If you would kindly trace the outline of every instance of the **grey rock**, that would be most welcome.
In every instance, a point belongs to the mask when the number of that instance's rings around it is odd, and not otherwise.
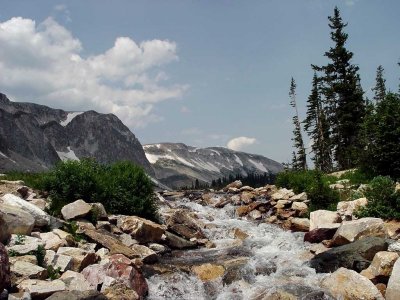
[[[88,291],[81,291],[71,290],[73,291],[69,291],[57,292],[50,296],[50,297],[46,298],[46,300],[107,300],[108,298],[99,292],[94,290]]]
[[[8,229],[11,234],[30,234],[33,228],[35,223],[35,219],[27,212],[20,208],[0,203],[0,214],[7,225]]]

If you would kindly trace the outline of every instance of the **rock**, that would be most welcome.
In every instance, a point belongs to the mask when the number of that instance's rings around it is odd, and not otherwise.
[[[305,218],[294,218],[290,219],[290,223],[291,221],[290,229],[294,231],[300,231],[307,232],[309,231],[310,223],[309,219]]]
[[[396,253],[400,254],[400,241],[395,241],[391,243],[390,242],[388,249],[388,251],[393,252],[398,252]]]
[[[289,205],[291,202],[288,200],[278,200],[276,205],[275,206],[276,209],[282,209]]]
[[[21,196],[24,200],[25,199],[28,197],[29,191],[29,187],[25,186],[22,186],[18,188],[17,191]]]
[[[321,253],[325,252],[329,250],[329,248],[328,248],[322,244],[320,243],[316,244],[314,244],[309,248],[310,252],[316,255],[320,254]]]
[[[224,266],[207,263],[205,264],[192,267],[192,272],[197,275],[200,280],[204,281],[208,281],[213,280],[217,278],[219,278],[223,276],[225,272],[225,268],[223,267]]]
[[[317,228],[313,230],[308,232],[304,235],[304,241],[306,242],[315,243],[319,243],[325,240],[329,240],[333,237],[337,230],[337,228]]]
[[[68,246],[68,244],[66,240],[62,239],[56,234],[52,232],[48,232],[44,233],[40,233],[39,236],[41,240],[45,243],[45,249],[48,250],[52,250],[57,251],[58,249],[59,248],[63,246]]]
[[[31,263],[24,261],[20,260],[16,260],[13,264],[12,262],[10,269],[12,273],[18,277],[28,278],[33,279],[46,279],[47,275],[47,270],[41,267]]]
[[[33,299],[43,299],[53,294],[53,293],[66,290],[66,287],[63,281],[59,280],[48,281],[35,279],[29,279],[21,282],[18,286],[19,290],[21,290],[30,293]]]
[[[120,283],[116,283],[106,288],[103,293],[107,300],[138,300],[140,299],[138,294],[133,289],[128,287],[124,284]]]
[[[131,235],[125,233],[121,233],[123,234],[118,235],[118,239],[125,245],[129,247],[131,247],[131,246],[139,243],[134,239],[133,239]]]
[[[10,232],[7,224],[3,218],[3,217],[0,213],[0,243],[7,244],[10,238],[11,238],[11,234]]]
[[[370,266],[366,269],[361,272],[361,276],[362,275],[366,277],[373,282],[377,283],[382,280],[387,280],[390,276],[392,272],[393,266],[396,261],[400,256],[394,252],[382,251],[377,253],[376,253]]]
[[[137,245],[132,245],[131,247],[134,252],[141,258],[144,263],[153,263],[157,261],[158,260],[158,256],[156,252],[149,248],[143,245]]]
[[[103,291],[104,290],[116,282],[125,284],[127,287],[131,288],[141,297],[145,297],[148,293],[148,287],[145,278],[138,268],[126,257],[120,254],[110,256],[108,263],[100,265],[91,265],[85,268],[82,273],[88,281],[93,287],[97,287],[101,283]]]
[[[245,206],[241,206],[236,208],[236,215],[239,217],[241,217],[249,213],[249,208],[246,204]]]
[[[240,197],[241,197],[241,201],[245,203],[246,204],[248,204],[252,202],[255,197],[255,195],[251,192],[243,192]]]
[[[248,215],[251,219],[256,220],[260,220],[262,217],[262,215],[260,211],[256,210],[252,210]]]
[[[60,254],[56,254],[53,250],[47,250],[46,253],[44,260],[44,264],[46,267],[51,266],[55,269],[60,268],[60,272],[65,272],[71,269],[73,265],[73,258],[70,256]]]
[[[36,206],[25,200],[12,194],[7,194],[1,197],[1,200],[2,198],[4,204],[17,207],[23,210],[28,213],[33,217],[35,221],[34,222],[35,226],[40,227],[46,226],[49,225],[50,221],[50,216]]]
[[[387,238],[387,230],[384,223],[382,219],[378,218],[362,218],[362,219],[350,221],[344,221],[338,229],[332,239],[331,245],[335,246],[342,245],[361,239],[364,237],[371,236]]]
[[[241,192],[245,192],[243,191],[249,192],[253,192],[255,189],[253,187],[247,186],[243,186],[238,190]]]
[[[37,207],[43,211],[45,211],[47,204],[47,202],[43,199],[33,199],[29,201],[29,202]]]
[[[234,238],[240,239],[241,240],[245,240],[249,235],[245,232],[237,228],[235,228],[233,232]]]
[[[124,216],[118,219],[118,227],[124,232],[129,234],[136,240],[142,243],[151,242],[158,242],[162,241],[162,236],[166,230],[162,226],[158,224],[148,220],[134,216]]]
[[[9,233],[14,234],[18,234],[29,235],[34,227],[35,220],[29,213],[22,209],[14,206],[7,205],[3,203],[0,203],[0,214],[8,227]]]
[[[342,267],[355,270],[355,271],[360,272],[368,267],[373,259],[376,253],[380,251],[386,251],[388,247],[388,243],[383,238],[375,237],[367,237],[352,243],[337,247],[316,255],[313,259],[310,260],[310,266],[315,269],[319,273],[324,273],[333,272]]]
[[[341,268],[329,275],[321,281],[321,286],[329,291],[334,297],[338,299],[349,300],[359,299],[368,300],[385,300],[381,294],[371,281],[354,271],[343,268]]]
[[[240,195],[232,195],[230,198],[232,203],[234,204],[232,205],[240,205],[241,201],[241,199]]]
[[[46,298],[46,300],[105,300],[109,299],[104,295],[99,292],[94,290],[86,291],[68,290],[70,291],[57,292],[51,295],[50,297]],[[129,300],[127,299],[122,299],[121,297],[121,300]]]
[[[301,193],[297,195],[295,195],[289,198],[289,200],[295,202],[299,201],[302,202],[307,200],[307,194],[304,192]]]
[[[167,225],[168,229],[185,238],[189,239],[194,238],[201,239],[206,238],[199,223],[199,221],[190,216],[188,211],[180,209],[175,211],[172,215],[167,221]]]
[[[87,266],[92,264],[96,262],[97,260],[96,254],[93,252],[86,251],[82,249],[78,248],[68,247],[60,247],[57,252],[58,255],[64,255],[72,257],[72,266],[71,270],[78,272],[85,268]]]
[[[10,283],[10,268],[8,254],[6,249],[2,243],[0,243],[0,293],[5,289],[9,287]]]
[[[29,236],[23,236],[22,238],[18,236],[13,234],[10,242],[8,246],[7,247],[8,251],[16,253],[20,255],[26,255],[37,250],[39,246],[44,246],[44,242],[38,238],[33,237]]]
[[[340,215],[345,219],[351,220],[353,215],[363,207],[364,207],[368,204],[368,200],[365,198],[359,198],[359,199],[351,201],[342,201],[337,204],[337,210]]]
[[[125,245],[118,239],[110,233],[104,230],[87,230],[83,232],[89,239],[97,243],[110,250],[110,254],[122,254],[130,258],[136,258],[140,255],[134,250]]]
[[[385,221],[385,225],[387,229],[388,235],[391,239],[395,239],[396,240],[400,238],[400,222],[395,220],[390,220],[392,221]]]
[[[171,250],[167,247],[163,245],[155,243],[151,243],[147,246],[149,246],[149,248],[158,254],[164,254],[170,251]]]
[[[9,294],[9,296],[8,294],[8,300],[30,300],[32,299],[30,294],[27,292],[25,292],[21,291],[21,292]],[[1,299],[4,299],[3,298],[1,298],[2,295],[0,295],[0,300]],[[5,299],[7,299],[7,298],[4,298]]]
[[[385,297],[386,295],[386,300],[397,300],[399,299],[400,291],[400,258],[399,260],[398,258],[393,267],[391,275],[388,282]]]
[[[64,219],[65,220],[69,220],[78,218],[82,218],[89,214],[91,210],[91,205],[80,199],[81,200],[76,200],[76,201],[66,205],[61,209],[61,213]]]
[[[306,203],[302,202],[293,202],[291,208],[293,210],[297,211],[297,213],[300,217],[301,216],[305,215],[308,211],[308,207]]]
[[[75,244],[75,241],[72,235],[72,234],[69,233],[65,231],[58,229],[53,229],[52,232],[57,235],[60,239],[67,241],[68,245],[71,246]]]
[[[292,190],[288,190],[285,188],[281,188],[283,189],[280,189],[276,192],[271,195],[271,199],[274,200],[287,200],[295,195]]]
[[[100,261],[103,261],[109,258],[109,252],[110,252],[109,250],[105,248],[102,248],[97,251],[96,250],[96,254],[100,259]]]
[[[296,212],[290,209],[278,209],[276,212],[277,217],[281,220],[285,220],[296,215]]]
[[[330,188],[336,190],[342,190],[346,187],[342,184],[338,183],[334,184],[329,185]]]
[[[386,292],[386,284],[380,283],[376,284],[375,285],[377,289],[378,289],[382,296],[385,296]]]
[[[239,180],[237,180],[229,184],[222,190],[227,191],[228,191],[228,189],[232,188],[239,189],[243,187],[243,185],[241,181]]]
[[[325,210],[318,210],[310,213],[310,231],[311,231],[317,228],[337,228],[339,227],[342,220],[341,221],[340,215],[336,212],[329,211]]]
[[[166,237],[166,242],[169,247],[173,249],[184,249],[195,248],[197,245],[197,243],[190,241],[189,241],[174,234],[170,232],[166,231],[165,233]]]
[[[63,273],[59,279],[63,281],[66,284],[67,290],[84,291],[94,290],[93,289],[93,288],[90,284],[85,278],[83,274],[68,270],[64,274]]]
[[[91,206],[91,212],[93,219],[97,220],[95,221],[108,220],[108,215],[102,203],[92,203],[88,204]]]

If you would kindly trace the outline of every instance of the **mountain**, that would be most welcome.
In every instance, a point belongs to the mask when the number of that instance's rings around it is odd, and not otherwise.
[[[253,173],[264,174],[264,173],[275,174],[283,170],[283,166],[279,163],[263,156],[236,151],[221,147],[199,148],[192,147],[181,143],[161,143],[159,144],[150,144],[142,146],[147,158],[154,168],[156,178],[165,185],[173,187],[178,187],[191,186],[193,182],[197,179],[202,182],[209,183],[213,180],[226,176],[239,174],[243,176]]]
[[[113,114],[101,114],[94,111],[78,112],[70,112],[32,103],[11,102],[5,95],[0,93],[0,172],[13,170],[37,172],[48,169],[61,160],[89,157],[96,159],[99,163],[108,163],[120,160],[129,160],[141,165],[150,175],[154,175],[153,169],[146,157],[141,144],[132,132]]]

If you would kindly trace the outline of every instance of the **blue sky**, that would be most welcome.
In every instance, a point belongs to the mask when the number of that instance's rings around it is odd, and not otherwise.
[[[354,63],[359,65],[363,88],[369,96],[377,66],[384,65],[388,88],[398,90],[400,70],[396,63],[400,61],[400,2],[396,0],[375,1],[371,0],[291,0],[252,1],[244,0],[198,1],[180,0],[106,1],[102,0],[36,1],[2,0],[0,14],[0,90],[14,100],[35,102],[74,111],[93,109],[117,114],[143,143],[168,142],[181,142],[195,146],[224,146],[264,155],[280,162],[290,160],[293,110],[289,106],[288,91],[291,75],[295,78],[297,85],[297,98],[301,116],[305,113],[304,108],[311,86],[312,71],[309,65],[326,63],[323,53],[331,46],[327,17],[337,4],[348,27],[348,48],[354,52]]]

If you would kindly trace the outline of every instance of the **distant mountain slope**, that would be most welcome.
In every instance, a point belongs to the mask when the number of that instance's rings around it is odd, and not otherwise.
[[[68,112],[32,103],[11,102],[5,95],[0,93],[0,173],[11,170],[30,171],[40,171],[48,169],[60,160],[71,159],[79,159],[85,157],[91,157],[102,163],[107,163],[122,160],[130,160],[144,167],[150,176],[155,174],[147,159],[140,143],[133,133],[113,114],[101,114],[93,111],[81,112]]]
[[[226,176],[240,174],[245,176],[251,173],[264,173],[275,174],[283,170],[283,166],[279,163],[263,156],[230,150],[230,149],[220,147],[200,148],[191,147],[181,143],[163,143],[159,144],[151,144],[142,146],[147,158],[152,165],[155,171],[157,180],[169,186],[174,187],[190,186],[195,179],[204,182],[210,183],[213,179],[217,179]]]

